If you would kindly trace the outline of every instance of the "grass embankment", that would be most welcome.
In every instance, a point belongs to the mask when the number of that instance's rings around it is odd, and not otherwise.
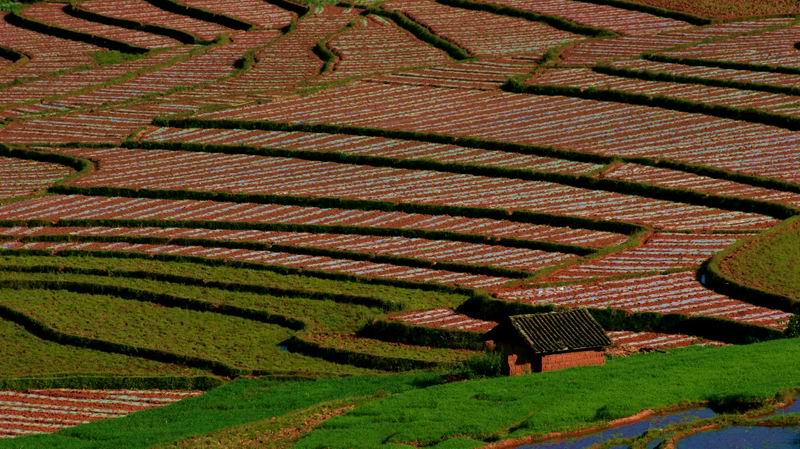
[[[20,378],[45,380],[67,375],[74,376],[183,376],[205,375],[205,372],[176,365],[167,364],[134,357],[57,344],[37,338],[18,325],[10,322],[0,320],[0,371],[4,379],[0,381],[0,385],[5,385],[7,380]]]
[[[763,16],[792,15],[800,14],[800,3],[795,0],[628,0],[633,2],[661,8],[665,8],[705,17],[722,20]]]
[[[0,449],[114,449],[219,448],[250,447],[248,441],[259,437],[258,433],[275,427],[278,417],[289,428],[303,425],[302,417],[322,404],[339,400],[339,404],[358,403],[368,397],[403,392],[431,380],[431,375],[421,377],[407,376],[381,376],[289,382],[246,379],[238,380],[211,391],[202,396],[179,402],[170,407],[137,413],[122,419],[98,422],[63,431],[57,434],[5,440],[0,440]],[[274,447],[257,445],[258,449]],[[174,442],[194,438],[179,444]],[[209,438],[198,437],[211,433]],[[294,434],[288,440],[300,437]],[[232,444],[220,445],[224,441]]]
[[[718,268],[722,274],[731,280],[743,286],[783,296],[800,302],[800,218],[794,218],[761,235],[743,242],[722,255],[718,261]]]
[[[148,411],[117,420],[96,423],[51,435],[0,441],[0,449],[110,449],[118,447],[129,449],[219,449],[231,447],[289,447],[289,442],[302,434],[304,421],[324,408],[335,409],[351,403],[362,404],[346,415],[330,419],[293,446],[298,449],[319,448],[407,448],[423,446],[442,448],[477,448],[491,440],[574,429],[596,425],[646,409],[737,394],[768,397],[781,390],[800,387],[800,374],[795,365],[800,353],[800,339],[721,348],[698,347],[610,360],[605,367],[589,367],[521,377],[472,380],[441,385],[435,375],[358,377],[291,382],[241,379],[195,398],[161,409]],[[252,445],[262,431],[291,438],[271,441],[276,445]]]
[[[442,291],[430,291],[334,280],[251,269],[138,259],[81,256],[77,257],[10,255],[0,258],[0,314],[43,338],[65,344],[195,367],[223,375],[254,373],[284,375],[356,374],[375,371],[355,368],[347,357],[327,358],[330,362],[284,350],[281,345],[291,338],[317,334],[329,336],[325,343],[340,341],[357,342],[347,345],[336,345],[337,349],[362,354],[361,359],[373,357],[407,358],[424,362],[450,363],[473,355],[462,351],[442,350],[388,344],[375,340],[354,338],[358,330],[368,322],[385,317],[389,311],[414,308],[454,307],[467,300],[464,295]],[[31,358],[30,365],[0,373],[0,378],[34,372],[47,357]],[[66,369],[52,374],[72,374],[75,368],[68,364]],[[383,367],[362,361],[356,365],[364,368]],[[113,376],[114,369],[100,368]],[[418,367],[412,363],[399,366]]]
[[[800,355],[800,340],[792,339],[750,345],[721,348],[689,348],[664,354],[653,354],[610,360],[604,367],[589,367],[515,378],[499,378],[455,383],[411,391],[372,402],[341,418],[333,418],[297,443],[296,449],[343,448],[353,449],[404,448],[431,446],[439,448],[478,448],[487,441],[575,429],[634,414],[644,409],[664,407],[690,401],[702,401],[711,397],[738,394],[770,396],[781,390],[800,386],[800,372],[795,368]]]

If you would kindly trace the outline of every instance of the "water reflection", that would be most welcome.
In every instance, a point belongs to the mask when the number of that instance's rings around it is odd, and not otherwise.
[[[651,429],[661,428],[672,424],[687,423],[716,416],[714,412],[707,408],[698,408],[684,411],[669,415],[655,416],[630,424],[617,427],[582,437],[558,441],[551,441],[521,446],[516,449],[585,449],[594,444],[617,438],[629,438],[638,436]],[[613,449],[627,449],[624,445]]]
[[[692,435],[678,442],[677,449],[704,449],[715,448],[738,449],[800,449],[800,426],[783,428],[779,427],[731,427],[719,430],[705,432]]]

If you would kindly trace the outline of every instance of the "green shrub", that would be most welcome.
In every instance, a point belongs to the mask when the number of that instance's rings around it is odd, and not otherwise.
[[[790,320],[788,327],[785,331],[785,335],[790,338],[796,338],[800,337],[800,315],[794,315]]]
[[[708,403],[709,407],[715,412],[721,414],[739,414],[758,409],[768,405],[772,399],[753,395],[743,394],[734,394],[736,395],[718,396],[709,397]]]
[[[465,378],[486,377],[497,377],[504,374],[504,358],[502,352],[492,351],[488,351],[479,356],[471,358],[459,364],[455,371],[456,376]]]

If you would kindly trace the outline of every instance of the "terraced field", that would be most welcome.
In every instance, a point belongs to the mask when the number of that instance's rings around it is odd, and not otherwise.
[[[635,367],[638,373],[699,355],[748,361],[752,343],[783,339],[800,333],[797,237],[800,196],[800,11],[785,2],[690,2],[651,0],[395,0],[349,3],[284,0],[46,0],[21,3],[0,1],[0,372],[0,438],[0,448],[208,448],[212,447],[325,448],[478,448],[499,440],[539,435],[546,426],[518,404],[501,417],[476,416],[473,428],[443,419],[424,432],[413,426],[393,434],[396,423],[371,421],[363,442],[341,437],[354,423],[380,416],[366,402],[496,372],[497,357],[485,351],[481,336],[510,314],[581,307],[589,309],[615,343],[608,353],[610,373]],[[553,419],[553,430],[621,417],[582,409],[571,422]],[[663,393],[659,406],[699,399]],[[162,421],[158,431],[132,433],[151,419]],[[469,399],[497,404],[511,400],[494,394]],[[765,381],[769,388],[799,387],[789,382]],[[63,429],[136,412],[128,418]],[[228,407],[238,410],[225,419],[213,414]],[[291,398],[292,382],[308,395]],[[796,339],[764,344],[789,348]],[[193,396],[168,408],[137,413]],[[286,403],[265,403],[272,392]]]

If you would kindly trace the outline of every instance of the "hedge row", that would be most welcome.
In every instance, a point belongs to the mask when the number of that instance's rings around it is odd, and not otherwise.
[[[482,11],[504,16],[520,18],[531,21],[541,22],[560,30],[591,37],[615,37],[619,35],[611,30],[584,25],[561,17],[538,14],[534,12],[512,7],[482,1],[464,0],[435,0],[439,3],[448,6],[472,10]]]
[[[688,335],[735,344],[743,344],[776,339],[785,337],[782,332],[769,328],[718,318],[699,316],[690,316],[678,314],[662,314],[646,312],[631,312],[615,309],[587,309],[607,331],[622,330],[641,332],[656,332]],[[553,305],[536,306],[522,303],[509,302],[485,297],[470,298],[458,311],[486,320],[499,321],[510,315],[530,313],[540,313],[555,310]]]
[[[534,170],[435,161],[428,159],[402,159],[335,152],[326,152],[245,147],[172,143],[165,144],[155,143],[138,144],[139,148],[152,148],[236,154],[250,154],[273,157],[285,157],[315,161],[321,161],[390,168],[416,170],[425,170],[479,176],[549,182],[580,188],[605,191],[710,207],[715,207],[720,209],[759,213],[780,218],[788,218],[799,212],[792,207],[755,199],[722,196],[683,189],[664,187],[622,180],[602,178],[585,175],[532,171]],[[137,146],[132,143],[127,146]]]
[[[188,32],[156,25],[148,24],[136,21],[119,18],[106,16],[83,9],[75,3],[71,3],[64,7],[64,12],[69,15],[78,18],[89,21],[148,33],[152,34],[165,36],[184,44],[197,44],[206,43],[202,39]]]
[[[434,33],[429,29],[400,12],[387,10],[379,7],[366,7],[365,12],[392,20],[400,27],[411,33],[418,39],[431,45],[443,51],[455,60],[464,60],[473,57],[468,51]]]
[[[4,145],[0,144],[0,156],[4,157],[29,160],[56,164],[65,166],[74,169],[78,175],[88,172],[93,168],[93,164],[87,160],[73,157],[56,153],[48,152],[33,151],[21,149],[11,149]]]
[[[409,325],[404,323],[376,320],[368,323],[359,330],[357,336],[365,338],[411,345],[441,348],[481,350],[485,348],[481,333],[455,330],[448,330]]]
[[[180,377],[168,376],[154,377],[132,376],[71,376],[67,377],[21,378],[0,379],[0,389],[5,390],[58,389],[87,389],[110,390],[122,389],[149,390],[197,390],[206,391],[219,386],[224,382],[219,378],[207,376]]]
[[[515,222],[587,229],[627,234],[631,234],[641,230],[641,226],[625,222],[597,220],[577,217],[552,215],[527,211],[457,206],[432,205],[365,200],[354,200],[335,197],[306,197],[283,195],[237,194],[222,192],[210,192],[100,187],[84,187],[57,185],[49,188],[48,192],[56,194],[92,196],[200,200],[227,202],[288,205],[308,207],[365,210],[458,216],[511,221]]]
[[[576,0],[581,2],[615,7],[615,8],[646,13],[652,15],[682,21],[699,26],[708,25],[714,22],[710,19],[682,12],[624,0]]]
[[[395,279],[384,279],[318,270],[303,269],[260,263],[207,258],[199,256],[189,256],[158,254],[149,254],[119,251],[58,250],[56,254],[66,257],[77,257],[84,256],[93,257],[156,260],[166,262],[193,263],[209,266],[239,268],[272,272],[276,274],[305,276],[328,280],[358,282],[371,285],[379,285],[428,291],[436,291],[466,295],[472,294],[473,290],[467,288],[429,282],[419,282]],[[0,247],[0,255],[10,255],[53,256],[55,252],[47,250],[8,250]]]
[[[729,61],[711,60],[668,56],[651,53],[646,53],[641,56],[644,59],[656,62],[673,63],[691,66],[712,67],[726,69],[766,72],[800,75],[800,67],[791,67],[763,64],[756,64],[743,62]]]
[[[150,49],[131,45],[127,43],[91,34],[54,26],[24,17],[16,13],[12,12],[5,16],[5,20],[10,24],[15,26],[55,37],[82,42],[101,47],[126,53],[137,54],[142,54],[147,53]]]
[[[446,135],[350,126],[319,124],[294,124],[264,121],[213,120],[191,119],[172,120],[164,118],[156,118],[152,123],[157,126],[188,128],[254,129],[258,130],[357,135],[444,144],[521,154],[534,155],[595,164],[607,164],[617,161],[629,162],[658,167],[668,166],[673,169],[695,173],[701,173],[706,176],[780,190],[800,192],[800,185],[756,176],[736,173],[705,166],[659,159],[655,158],[627,157],[622,158],[558,149],[553,147],[526,145],[468,137],[457,137]],[[149,146],[153,148],[165,148],[166,143],[135,143],[129,141],[124,144],[137,149]]]
[[[289,0],[264,0],[268,3],[278,7],[294,13],[299,17],[301,17],[308,13],[310,9],[307,5],[305,5]]]
[[[32,279],[16,280],[2,279],[0,283],[0,288],[18,290],[32,289],[45,290],[62,290],[85,295],[102,295],[111,296],[123,299],[156,304],[161,306],[203,312],[208,312],[237,317],[279,326],[293,330],[301,330],[305,328],[305,323],[299,320],[254,309],[247,309],[224,304],[216,304],[204,301],[167,294],[155,293],[150,291],[109,285],[95,284],[88,282],[63,280],[55,281]]]
[[[582,246],[512,238],[497,238],[483,235],[459,233],[448,231],[432,231],[417,229],[391,228],[378,228],[343,225],[326,225],[304,224],[209,221],[134,220],[99,219],[67,219],[54,222],[47,220],[0,220],[0,226],[5,227],[21,226],[26,227],[130,227],[134,228],[151,227],[226,230],[253,230],[273,232],[292,232],[318,234],[336,234],[390,237],[419,238],[431,240],[442,240],[555,252],[585,256],[597,253],[596,249]]]
[[[331,70],[334,66],[337,59],[336,54],[331,51],[325,42],[318,42],[312,49],[313,53],[323,62],[323,66],[320,69],[320,74],[324,74]]]
[[[681,112],[702,114],[721,118],[773,126],[794,131],[800,130],[800,118],[786,115],[772,113],[752,108],[744,109],[719,105],[712,105],[701,102],[675,98],[667,96],[632,93],[616,89],[602,89],[573,87],[550,85],[523,85],[517,82],[505,83],[503,88],[508,91],[518,93],[528,93],[540,95],[563,96],[593,100],[614,102],[627,104],[662,108]]]
[[[195,246],[234,249],[243,249],[259,251],[271,251],[295,254],[380,263],[416,268],[435,269],[478,275],[505,277],[515,279],[521,279],[529,277],[532,273],[527,271],[487,265],[474,265],[456,262],[441,262],[402,256],[388,255],[322,248],[240,241],[226,241],[206,239],[180,238],[139,237],[131,236],[91,236],[52,235],[44,236],[22,237],[20,241],[27,242],[31,241],[64,242],[70,241],[115,243],[120,242],[136,244]]]
[[[692,84],[752,91],[756,91],[787,95],[800,96],[800,87],[788,86],[783,86],[732,80],[707,78],[647,70],[641,70],[608,66],[594,66],[593,71],[606,75],[652,81],[657,81],[684,84]]]
[[[28,58],[26,55],[13,49],[2,46],[0,46],[0,57],[11,61],[12,62],[17,62],[24,58]]]
[[[223,14],[217,13],[201,8],[188,6],[176,0],[144,0],[157,7],[170,12],[186,16],[203,21],[218,24],[231,29],[248,31],[255,28],[254,24]]]
[[[330,362],[377,370],[399,372],[420,369],[429,369],[439,367],[438,363],[410,359],[381,356],[360,353],[348,350],[326,347],[294,336],[283,343],[290,352],[297,353],[325,360]]]
[[[121,277],[128,279],[140,279],[217,289],[235,292],[251,293],[275,296],[320,300],[375,308],[386,311],[395,311],[403,309],[401,304],[367,296],[320,292],[297,289],[286,289],[253,284],[231,283],[149,271],[138,270],[134,271],[105,269],[97,269],[63,266],[44,265],[26,266],[0,265],[0,272],[28,273],[72,274],[98,276]]]
[[[176,364],[209,371],[217,375],[231,377],[248,374],[247,371],[235,368],[217,361],[180,355],[153,349],[141,348],[125,344],[116,343],[74,335],[67,334],[59,331],[20,312],[0,304],[0,318],[16,323],[32,334],[40,338],[60,344],[137,357],[164,363]]]

